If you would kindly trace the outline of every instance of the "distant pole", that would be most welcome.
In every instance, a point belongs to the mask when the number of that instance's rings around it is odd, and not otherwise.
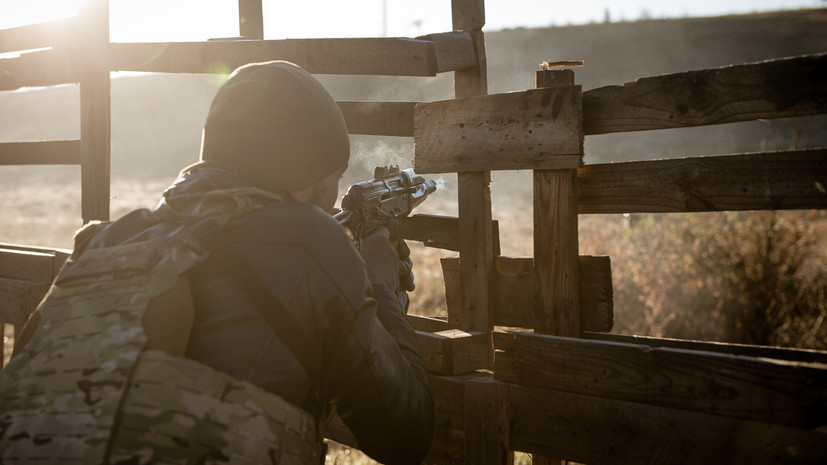
[[[382,34],[383,37],[387,37],[388,32],[387,27],[387,0],[382,0],[382,21],[383,25]]]

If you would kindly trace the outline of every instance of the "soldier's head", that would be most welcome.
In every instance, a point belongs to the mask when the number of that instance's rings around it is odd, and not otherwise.
[[[242,66],[233,72],[226,83],[219,89],[213,101],[204,127],[201,152],[201,161],[218,162],[240,175],[253,185],[275,192],[302,192],[333,177],[336,181],[348,163],[350,151],[348,134],[342,114],[332,97],[314,77],[297,65],[284,61],[273,61]]]

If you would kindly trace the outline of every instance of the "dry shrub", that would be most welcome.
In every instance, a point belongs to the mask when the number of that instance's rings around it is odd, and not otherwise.
[[[615,332],[655,336],[806,348],[827,349],[827,332],[825,298],[827,283],[825,267],[825,235],[827,216],[824,211],[805,212],[735,212],[694,214],[638,215],[628,217],[621,233],[617,235],[617,227],[594,227],[581,236],[581,252],[605,247],[612,260],[615,307]]]

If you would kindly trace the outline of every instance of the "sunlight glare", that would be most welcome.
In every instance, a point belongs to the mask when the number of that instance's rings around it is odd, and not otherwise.
[[[77,15],[80,0],[8,0],[0,2],[0,29],[16,27],[61,19]]]

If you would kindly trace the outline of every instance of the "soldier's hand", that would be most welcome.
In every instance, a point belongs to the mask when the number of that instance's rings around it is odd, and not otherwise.
[[[404,240],[400,239],[396,248],[399,258],[399,268],[400,286],[398,289],[399,292],[412,291],[415,289],[415,276],[412,270],[413,266],[412,260],[410,257],[410,250]]]
[[[394,292],[400,287],[400,270],[399,265],[400,261],[398,252],[393,246],[390,241],[390,233],[388,229],[384,227],[380,227],[370,234],[361,239],[360,249],[362,256],[367,264],[367,270],[370,281],[374,286],[381,285],[386,287],[389,291]]]

